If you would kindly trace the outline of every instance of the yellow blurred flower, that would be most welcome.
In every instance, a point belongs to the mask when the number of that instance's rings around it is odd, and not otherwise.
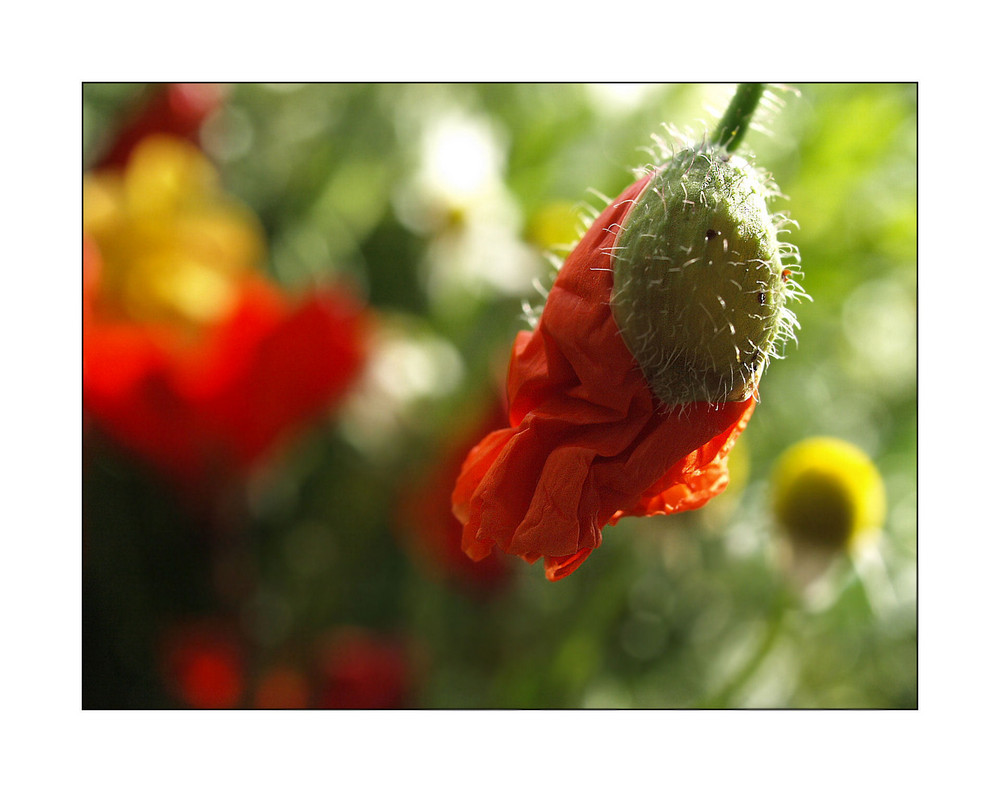
[[[774,513],[781,527],[793,544],[801,548],[829,552],[855,550],[877,537],[886,517],[886,497],[883,481],[877,468],[862,450],[850,443],[834,437],[812,437],[788,448],[775,465],[772,478]]]
[[[172,322],[193,326],[221,319],[231,310],[237,295],[240,279],[256,265],[264,253],[263,235],[253,213],[224,193],[214,167],[194,145],[177,138],[154,135],[137,146],[124,171],[109,169],[89,173],[84,176],[84,231],[96,241],[103,258],[98,309],[112,318],[140,322]]]

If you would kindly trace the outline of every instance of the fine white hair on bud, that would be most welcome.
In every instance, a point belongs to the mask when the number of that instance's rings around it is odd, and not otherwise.
[[[676,136],[670,147],[657,139],[666,160],[652,168],[650,181],[635,201],[616,240],[613,259],[612,311],[622,337],[656,396],[668,406],[700,402],[742,401],[754,395],[763,370],[793,336],[798,323],[786,303],[805,295],[795,277],[799,272],[799,255],[794,245],[777,237],[793,223],[785,216],[770,214],[767,203],[779,194],[772,180],[745,159],[709,142],[680,144]]]

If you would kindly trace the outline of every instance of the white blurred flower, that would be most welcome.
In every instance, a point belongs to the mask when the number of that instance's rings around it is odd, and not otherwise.
[[[419,424],[423,408],[429,400],[439,399],[451,393],[463,379],[463,364],[458,351],[445,339],[410,322],[386,320],[377,331],[368,365],[358,386],[341,411],[341,428],[349,441],[363,451],[373,456],[390,456],[399,445],[400,436]]]
[[[463,112],[454,111],[425,119],[420,141],[421,163],[411,183],[394,198],[399,219],[413,229],[431,237],[425,265],[428,292],[433,302],[461,300],[485,290],[509,294],[525,293],[543,268],[538,253],[520,239],[522,217],[516,201],[506,188],[503,177],[506,165],[505,144],[499,131],[485,119]]]

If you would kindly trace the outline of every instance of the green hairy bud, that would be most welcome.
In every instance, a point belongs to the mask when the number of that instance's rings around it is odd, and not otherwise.
[[[745,159],[710,143],[682,148],[654,171],[646,188],[637,198],[617,238],[613,258],[614,284],[611,307],[623,338],[657,397],[667,405],[707,402],[743,401],[754,394],[764,369],[798,325],[785,303],[802,292],[792,276],[797,270],[798,255],[794,247],[777,239],[785,218],[770,215],[767,203],[777,192],[773,184]]]

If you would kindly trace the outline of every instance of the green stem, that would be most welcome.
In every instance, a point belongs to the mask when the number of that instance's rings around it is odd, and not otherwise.
[[[738,671],[719,691],[703,700],[698,706],[701,708],[714,709],[728,708],[732,706],[731,701],[735,694],[739,693],[755,674],[766,659],[782,634],[791,599],[787,591],[779,590],[775,596],[764,634],[753,653]]]
[[[734,151],[742,140],[750,124],[751,119],[764,92],[765,84],[761,83],[745,83],[739,84],[733,97],[713,136],[713,142],[729,151]]]

